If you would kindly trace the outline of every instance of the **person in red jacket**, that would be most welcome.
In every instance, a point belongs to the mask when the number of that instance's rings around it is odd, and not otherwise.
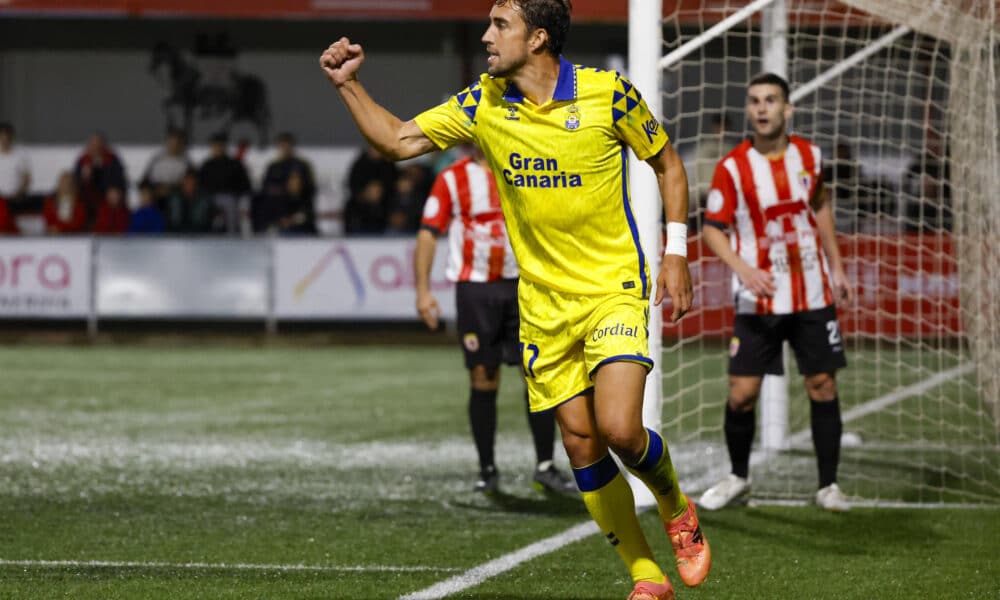
[[[65,171],[60,177],[56,191],[53,195],[46,199],[43,210],[46,232],[50,234],[70,234],[83,232],[86,221],[86,213],[84,205],[80,202],[75,181],[72,174]]]
[[[13,216],[10,212],[8,202],[6,198],[0,197],[0,235],[14,235],[19,234],[19,229]]]
[[[107,192],[105,200],[99,207],[93,231],[98,234],[113,235],[125,233],[128,227],[131,214],[125,205],[123,191],[117,187],[110,187]]]

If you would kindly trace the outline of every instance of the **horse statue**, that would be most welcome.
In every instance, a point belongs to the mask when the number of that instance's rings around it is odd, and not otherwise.
[[[233,70],[223,85],[206,83],[199,68],[183,56],[181,52],[169,43],[161,41],[156,43],[152,49],[149,72],[161,82],[165,70],[169,92],[162,104],[168,127],[180,128],[190,140],[196,118],[225,118],[222,128],[227,134],[236,122],[250,122],[257,130],[259,146],[264,147],[268,142],[271,117],[266,86],[260,78]]]

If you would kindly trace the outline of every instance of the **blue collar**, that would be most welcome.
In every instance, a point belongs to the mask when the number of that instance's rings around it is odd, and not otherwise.
[[[574,101],[577,97],[577,91],[576,70],[573,64],[560,55],[559,59],[560,63],[557,84],[552,97],[552,101]],[[512,81],[509,81],[503,96],[505,101],[513,103],[520,103],[525,99],[523,94]]]

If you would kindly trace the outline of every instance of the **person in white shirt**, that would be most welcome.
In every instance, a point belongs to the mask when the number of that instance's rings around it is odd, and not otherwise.
[[[0,126],[0,197],[13,201],[21,199],[28,193],[31,181],[30,164],[26,154],[18,148],[14,148],[14,128],[10,123],[2,122]]]
[[[171,195],[180,191],[182,181],[186,173],[194,167],[188,156],[186,135],[180,130],[173,127],[167,130],[166,140],[163,149],[152,157],[147,166],[141,181],[152,186],[157,205],[162,210]]]

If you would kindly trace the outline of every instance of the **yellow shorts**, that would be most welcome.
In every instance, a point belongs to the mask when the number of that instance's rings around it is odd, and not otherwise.
[[[529,405],[532,412],[548,410],[592,388],[594,374],[601,365],[615,361],[637,362],[651,370],[653,361],[648,354],[649,299],[624,294],[588,295],[565,294],[522,279],[519,283],[518,296],[520,315],[519,337],[521,356],[529,393]]]

